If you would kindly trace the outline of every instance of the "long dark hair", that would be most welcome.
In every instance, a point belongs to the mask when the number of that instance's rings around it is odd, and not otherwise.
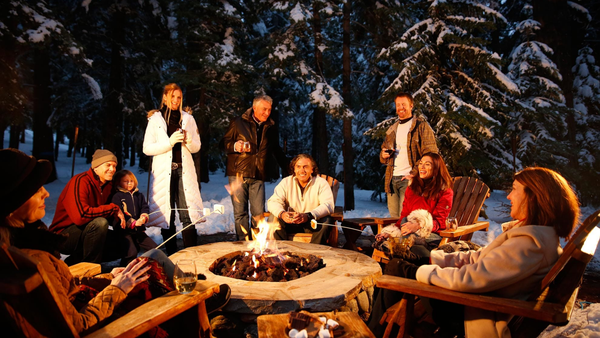
[[[427,199],[437,199],[441,193],[447,189],[452,189],[452,178],[450,175],[443,159],[439,154],[430,152],[422,156],[421,160],[427,156],[431,158],[433,166],[432,169],[432,174],[431,178],[425,180],[421,179],[418,173],[415,176],[412,181],[410,188],[417,194]]]
[[[552,226],[560,237],[567,238],[576,226],[579,220],[580,214],[579,200],[569,183],[558,173],[550,169],[539,167],[530,167],[519,172],[514,175],[514,179],[523,185],[526,196],[526,210],[527,214],[525,218],[522,222],[523,225],[533,225]]]

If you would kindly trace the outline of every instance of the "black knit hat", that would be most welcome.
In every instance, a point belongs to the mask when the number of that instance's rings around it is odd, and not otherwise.
[[[0,218],[4,218],[17,209],[22,205],[44,185],[52,172],[52,166],[50,162],[46,160],[38,160],[16,149],[9,148],[0,150],[0,178],[3,181],[0,185]]]

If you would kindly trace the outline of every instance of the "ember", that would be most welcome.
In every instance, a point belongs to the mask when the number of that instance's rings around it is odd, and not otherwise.
[[[323,259],[314,255],[309,255],[304,257],[290,252],[284,252],[278,253],[267,250],[262,255],[255,253],[238,251],[219,258],[208,269],[215,274],[233,278],[251,281],[284,282],[300,278],[308,275],[324,267]]]

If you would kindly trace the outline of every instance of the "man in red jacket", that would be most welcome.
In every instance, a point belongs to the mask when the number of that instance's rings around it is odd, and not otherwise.
[[[129,250],[130,241],[117,228],[126,226],[123,213],[117,205],[112,203],[107,204],[112,188],[112,180],[117,164],[117,158],[112,152],[102,149],[97,149],[93,155],[90,169],[73,177],[64,188],[59,197],[50,230],[54,232],[68,234],[69,236],[60,253],[71,255],[64,261],[71,265],[82,261],[99,263],[103,261],[103,254],[107,253],[113,259],[132,256]],[[114,231],[109,231],[109,225],[115,224]],[[111,244],[111,249],[105,248],[105,244]],[[123,248],[127,251],[124,255],[120,255]],[[112,245],[116,245],[118,249],[113,249]],[[107,241],[108,236],[112,237]]]

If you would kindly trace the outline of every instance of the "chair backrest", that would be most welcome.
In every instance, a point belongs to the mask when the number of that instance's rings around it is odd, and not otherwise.
[[[453,193],[454,192],[452,208],[449,215],[457,218],[458,226],[473,224],[478,218],[484,202],[489,195],[490,188],[479,179],[471,177],[454,177]]]
[[[54,289],[40,263],[14,247],[3,244],[0,249],[0,315],[11,324],[9,328],[2,328],[3,331],[12,329],[22,332],[24,336],[70,337],[79,337],[77,332],[64,315],[66,313],[58,299],[58,295]]]
[[[339,181],[333,177],[323,174],[318,175],[323,178],[327,181],[330,186],[332,190],[334,201],[334,205],[337,201],[337,197],[339,189]]]
[[[600,209],[588,217],[572,236],[564,248],[563,252],[555,264],[533,292],[529,299],[539,302],[560,304],[568,311],[567,322],[574,305],[580,284],[587,265],[593,257],[600,239],[600,230],[597,226],[600,221]],[[510,322],[510,327],[513,337],[529,337],[536,336],[547,327],[548,323],[521,317],[516,317]]]

